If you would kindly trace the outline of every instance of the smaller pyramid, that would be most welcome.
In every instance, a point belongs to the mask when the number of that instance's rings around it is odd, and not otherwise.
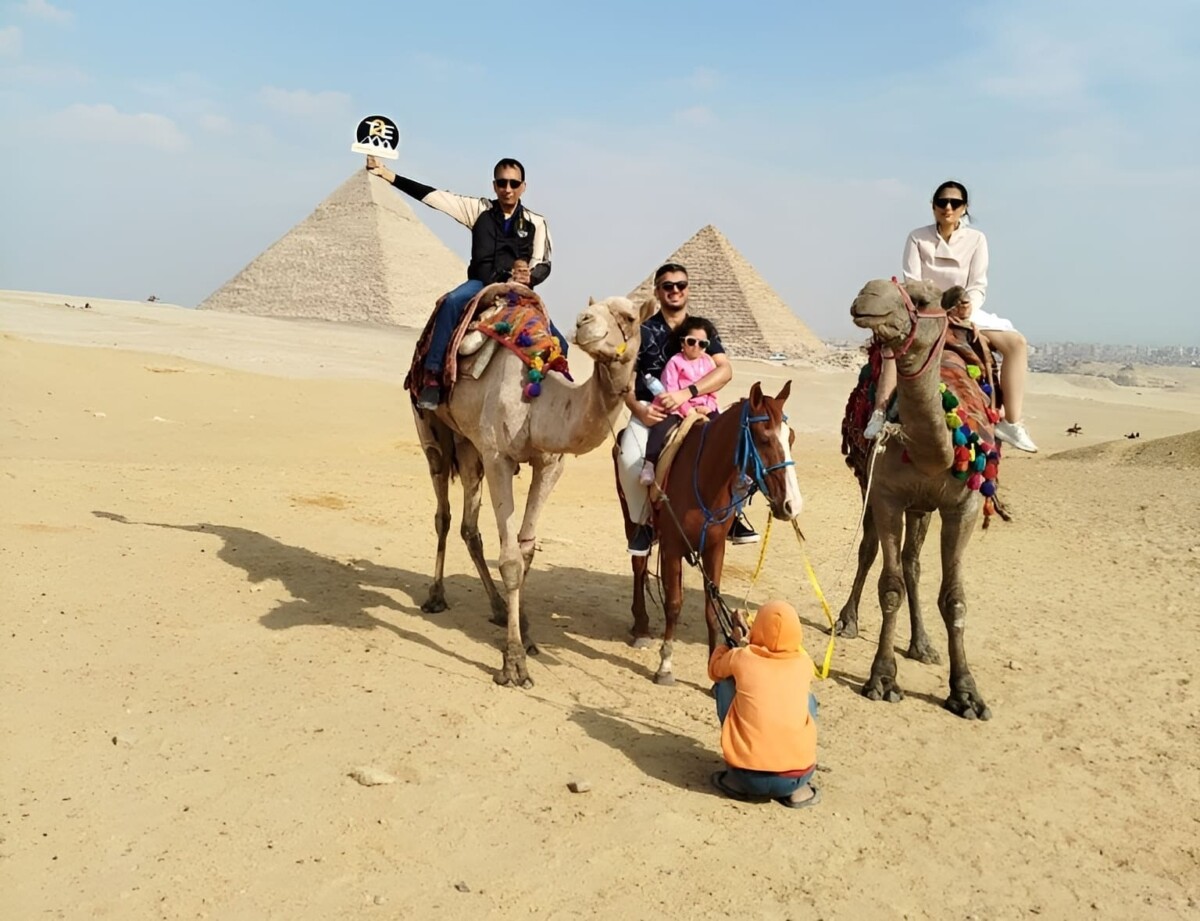
[[[269,316],[375,323],[423,328],[438,297],[466,279],[466,265],[420,221],[399,191],[360,168],[301,221],[198,306],[203,309]]]
[[[809,358],[826,355],[827,347],[792,311],[724,235],[712,225],[706,225],[663,262],[675,262],[687,267],[689,278],[689,313],[710,319],[717,327],[723,344],[730,355],[740,357],[767,358],[778,353],[790,358]],[[628,295],[637,304],[653,296],[653,274]]]

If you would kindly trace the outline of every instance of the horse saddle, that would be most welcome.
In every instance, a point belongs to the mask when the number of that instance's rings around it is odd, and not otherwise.
[[[655,465],[655,482],[650,491],[652,502],[657,506],[665,497],[665,486],[668,481],[672,465],[687,435],[696,424],[706,424],[709,420],[708,415],[692,407],[679,425],[669,435]]]

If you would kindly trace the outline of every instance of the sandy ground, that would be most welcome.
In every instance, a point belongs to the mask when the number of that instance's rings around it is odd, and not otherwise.
[[[446,614],[420,613],[432,560],[432,498],[400,383],[412,333],[191,312],[172,308],[46,296],[0,292],[0,603],[3,609],[3,772],[0,776],[0,888],[4,918],[822,918],[826,919],[1197,918],[1200,907],[1200,739],[1195,664],[1200,655],[1200,471],[1193,465],[1120,463],[1114,452],[1050,462],[1052,453],[1141,431],[1142,441],[1200,429],[1200,373],[1179,368],[1172,391],[1037,375],[1028,411],[1042,455],[1006,457],[1001,476],[1018,520],[977,534],[970,549],[968,653],[994,720],[964,723],[941,709],[948,669],[900,660],[903,703],[870,703],[858,694],[872,655],[878,607],[863,604],[864,639],[838,643],[832,678],[820,686],[822,805],[803,812],[723,800],[707,784],[720,759],[712,701],[705,695],[702,602],[691,575],[673,689],[649,681],[658,652],[627,647],[629,572],[605,450],[571,461],[541,524],[541,548],[525,594],[542,655],[531,662],[533,691],[502,690],[490,681],[500,642],[462,545],[451,541]],[[852,374],[739,363],[732,394],[791,375],[811,557],[835,606],[844,598],[858,500],[834,433]],[[753,601],[780,594],[798,602],[817,650],[824,618],[799,574],[797,548],[776,530]],[[732,549],[724,587],[738,601],[746,594],[757,550]],[[390,771],[396,783],[365,788],[346,775],[361,765]],[[931,604],[940,570],[931,538],[922,587]],[[570,779],[589,780],[591,792],[569,793]]]

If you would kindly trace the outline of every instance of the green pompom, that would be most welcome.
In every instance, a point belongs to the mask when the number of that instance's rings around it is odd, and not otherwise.
[[[495,324],[494,328],[497,333],[504,334],[509,334],[512,330],[512,324],[506,321],[502,321]]]
[[[528,380],[537,382],[542,380],[544,376],[542,372],[534,369],[530,369],[528,373]]]

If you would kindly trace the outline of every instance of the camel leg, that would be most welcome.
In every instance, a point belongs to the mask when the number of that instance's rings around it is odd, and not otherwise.
[[[427,598],[421,605],[421,610],[426,613],[437,613],[446,610],[447,606],[444,589],[444,572],[447,537],[451,521],[449,498],[450,463],[444,454],[426,453],[436,499],[435,526],[437,542],[433,583],[429,587]]]
[[[549,455],[533,462],[531,482],[521,526],[517,536],[522,559],[522,583],[529,574],[536,548],[536,534],[539,517],[564,469],[562,455]],[[519,624],[520,630],[525,638],[526,653],[537,656],[539,649],[529,637],[529,625],[527,619],[522,613]]]
[[[682,582],[683,559],[677,554],[669,554],[664,553],[660,556],[661,578],[664,595],[664,612],[666,625],[662,645],[660,649],[660,666],[654,677],[655,684],[672,686],[675,682],[672,659],[674,634],[682,606],[683,587]]]
[[[834,627],[835,635],[855,639],[858,635],[858,608],[868,573],[876,558],[879,546],[879,541],[871,510],[868,506],[864,516],[862,538],[859,545],[857,568],[850,594]]]
[[[478,525],[483,489],[483,465],[477,449],[469,442],[464,439],[458,444],[459,472],[464,494],[464,505],[461,535],[473,563],[488,595],[492,611],[492,621],[502,626],[507,623],[506,615],[507,607],[504,599],[497,587],[485,558],[482,538]]]
[[[894,636],[898,611],[904,599],[904,585],[901,560],[901,535],[904,511],[891,507],[883,501],[873,506],[883,557],[883,566],[878,585],[879,598],[882,614],[882,622],[878,646],[869,677],[861,692],[870,699],[897,702],[904,698],[896,680],[897,670],[894,648]]]
[[[484,470],[500,536],[499,567],[506,597],[507,611],[507,632],[503,655],[503,666],[494,677],[498,684],[528,688],[533,686],[526,669],[526,655],[520,632],[520,592],[524,570],[515,517],[515,506],[513,494],[513,481],[516,471],[516,464],[504,456],[492,456],[484,459]]]
[[[978,502],[967,503],[967,508],[950,514],[943,512],[941,542],[943,576],[939,600],[939,605],[949,638],[950,672],[950,695],[946,702],[947,709],[965,719],[991,719],[991,713],[978,691],[967,662],[964,639],[967,609],[962,576],[962,562],[978,513]]]
[[[909,510],[905,516],[905,536],[902,554],[902,569],[907,594],[911,628],[909,647],[905,654],[908,658],[927,664],[936,664],[940,662],[940,656],[931,643],[924,626],[919,604],[919,586],[921,570],[921,554],[931,520],[931,514]]]

